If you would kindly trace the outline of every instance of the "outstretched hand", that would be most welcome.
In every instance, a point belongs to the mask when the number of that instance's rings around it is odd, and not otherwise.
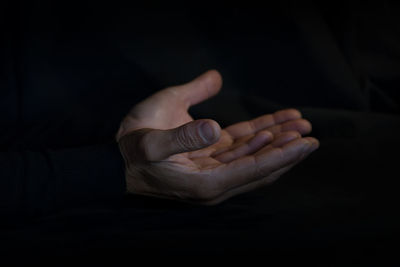
[[[221,130],[217,122],[209,119],[194,120],[188,113],[188,108],[217,94],[222,86],[222,78],[217,71],[211,70],[186,84],[161,90],[135,106],[123,120],[116,137],[126,164],[126,173],[127,191],[131,193],[182,200],[204,204],[216,204],[236,195],[270,184],[301,161],[320,145],[314,137],[301,137],[311,131],[311,124],[306,120],[302,119],[299,111],[292,109],[284,110],[247,121],[238,123]]]

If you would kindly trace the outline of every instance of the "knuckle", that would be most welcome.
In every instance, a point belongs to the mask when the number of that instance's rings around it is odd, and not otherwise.
[[[270,169],[266,169],[261,167],[256,167],[254,171],[253,178],[253,179],[257,181],[269,176],[270,175],[272,171]]]
[[[290,130],[284,133],[282,133],[282,136],[285,136],[289,138],[296,139],[301,138],[301,134],[298,131]]]
[[[192,148],[197,148],[201,146],[201,141],[199,137],[195,132],[190,129],[192,127],[184,126],[178,130],[176,136],[176,140],[177,144],[182,151],[188,151],[194,149]]]
[[[175,86],[171,86],[173,87],[169,87],[164,90],[164,93],[172,97],[178,97],[179,95],[178,88]]]
[[[174,86],[168,87],[162,91],[167,97],[172,98],[176,100],[178,100],[178,102],[185,103],[185,95],[183,89],[182,91],[183,86],[181,85],[178,85]]]
[[[151,140],[149,134],[144,132],[141,136],[139,140],[136,145],[138,160],[151,160],[151,156],[149,144]]]
[[[179,148],[183,151],[189,149],[192,139],[191,140],[190,135],[188,132],[187,127],[183,127],[177,131],[176,138],[176,142]]]
[[[275,171],[280,169],[287,164],[286,162],[286,158],[284,152],[281,148],[275,148],[270,154],[270,158],[274,158],[276,160],[272,161],[268,161],[268,160],[263,162],[259,161],[256,161],[256,166],[254,169],[254,175],[257,179],[261,179],[269,176]]]

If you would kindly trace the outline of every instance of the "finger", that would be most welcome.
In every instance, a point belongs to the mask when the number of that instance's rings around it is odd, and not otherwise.
[[[225,192],[221,195],[214,199],[203,202],[202,204],[209,205],[214,205],[222,202],[237,195],[238,195],[256,190],[256,189],[264,187],[271,184],[284,174],[294,167],[299,162],[296,162],[278,170],[272,173],[267,177],[257,180],[245,185],[237,187]]]
[[[225,149],[228,147],[232,145],[233,141],[231,137],[226,132],[222,130],[221,133],[220,137],[217,143],[203,149],[193,151],[188,153],[188,157],[190,158],[209,157],[217,151],[226,151],[229,149]]]
[[[176,154],[201,149],[211,145],[218,141],[221,129],[217,122],[211,120],[207,120],[196,120],[174,129],[168,130],[154,130],[150,131],[143,136],[140,147],[141,147],[145,158],[150,161],[157,161],[165,159],[170,156]]]
[[[185,103],[187,103],[188,107],[199,103],[217,94],[220,90],[222,86],[222,78],[219,72],[215,70],[210,70],[201,75],[190,82],[183,85],[177,86],[175,88],[179,94],[183,97]]]
[[[311,123],[308,121],[304,119],[296,119],[294,120],[288,121],[281,124],[277,124],[273,126],[267,128],[267,130],[271,132],[275,135],[276,135],[283,132],[290,131],[296,131],[300,133],[301,135],[305,135],[310,133],[312,129]]]
[[[281,147],[274,147],[260,154],[246,156],[216,168],[215,171],[219,173],[217,182],[225,191],[236,187],[241,186],[268,176],[272,173],[299,160],[304,153],[310,153],[318,147],[318,141],[313,138],[302,138],[293,140]]]
[[[268,150],[279,147],[281,147],[293,140],[301,138],[301,135],[296,131],[290,131],[282,133],[281,133],[277,135],[272,143],[266,146],[258,151],[253,155],[257,156],[260,155]]]
[[[237,139],[235,140],[229,135],[228,134],[229,138],[225,138],[228,140],[224,143],[221,143],[221,145],[217,144],[215,147],[214,151],[209,155],[213,157],[214,157],[221,154],[235,149],[247,142],[248,142],[256,135],[252,134],[252,135],[248,135]],[[220,143],[222,137],[219,142]]]
[[[301,118],[301,114],[298,110],[294,109],[288,109],[284,110],[278,111],[272,114],[264,115],[249,121],[239,122],[224,129],[235,138],[239,138],[246,135],[253,134],[259,131],[287,121],[295,120]]]
[[[302,139],[309,141],[311,143],[312,151],[313,151],[319,147],[319,141],[316,139],[312,137],[304,137],[302,138],[300,134],[299,134],[295,132],[289,132],[285,133],[281,133],[279,140],[274,141],[273,143],[261,149],[254,154],[254,156],[257,156],[267,152],[268,151],[275,148],[280,148],[278,147],[284,146],[288,143],[296,139]],[[296,133],[297,134],[297,138],[296,135]]]
[[[202,204],[210,205],[214,205],[222,202],[234,196],[255,190],[264,187],[273,183],[281,177],[295,166],[305,159],[309,155],[310,155],[312,151],[311,152],[303,153],[298,160],[284,167],[279,169],[268,176],[241,186],[237,187],[225,192],[221,195],[211,201],[207,201]]]
[[[273,135],[268,131],[261,131],[256,134],[253,138],[251,138],[245,142],[236,147],[235,147],[231,150],[221,153],[217,155],[214,155],[214,158],[220,162],[227,163],[233,160],[246,155],[255,153],[257,151],[269,143],[273,140]]]

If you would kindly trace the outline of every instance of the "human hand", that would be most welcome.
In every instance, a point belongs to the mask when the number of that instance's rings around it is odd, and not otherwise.
[[[216,121],[208,119],[193,120],[188,111],[189,107],[216,95],[222,86],[222,78],[217,71],[211,70],[186,84],[161,90],[135,106],[124,119],[116,136],[126,165],[127,192],[132,193],[181,200],[203,204],[217,204],[233,196],[270,184],[306,157],[320,145],[314,137],[301,137],[311,131],[311,124],[302,118],[299,111],[292,109],[284,110],[232,125],[222,130]]]

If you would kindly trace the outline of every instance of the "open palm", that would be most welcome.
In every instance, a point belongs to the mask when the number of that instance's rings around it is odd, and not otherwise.
[[[207,119],[194,121],[188,112],[189,107],[216,95],[222,86],[221,75],[215,71],[209,71],[187,84],[168,88],[158,92],[137,105],[132,109],[123,121],[117,136],[126,164],[126,176],[128,191],[133,193],[185,200],[208,204],[215,204],[237,194],[249,191],[272,182],[318,147],[318,141],[312,137],[301,138],[312,130],[310,123],[302,118],[300,112],[292,109],[279,111],[273,114],[265,115],[246,122],[240,122],[221,130],[217,122]]]

